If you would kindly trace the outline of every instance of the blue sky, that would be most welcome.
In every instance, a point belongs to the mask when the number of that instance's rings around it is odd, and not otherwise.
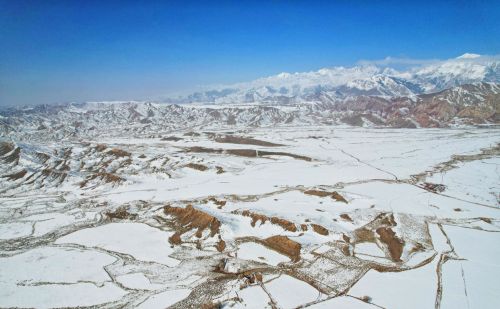
[[[500,52],[500,4],[496,1],[417,1],[406,4],[401,1],[246,1],[201,2],[179,1],[16,1],[0,0],[0,105],[19,105],[73,101],[145,99],[186,91],[201,85],[239,82],[284,72],[307,71],[338,65],[351,66],[362,60],[382,59],[388,56],[415,59],[443,59],[455,57],[466,52],[494,55]]]

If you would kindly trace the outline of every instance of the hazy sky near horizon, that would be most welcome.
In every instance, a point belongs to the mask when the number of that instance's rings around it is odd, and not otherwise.
[[[22,105],[74,101],[152,99],[193,89],[200,85],[223,84],[245,81],[282,72],[308,71],[338,65],[351,66],[362,60],[382,59],[388,56],[412,59],[444,59],[456,57],[466,52],[494,55],[500,51],[500,5],[498,1],[416,1],[406,4],[401,1],[212,1],[77,1],[16,1],[0,0],[0,105]]]

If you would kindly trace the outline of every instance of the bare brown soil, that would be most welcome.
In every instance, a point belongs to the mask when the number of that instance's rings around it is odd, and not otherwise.
[[[226,153],[233,155],[247,157],[257,157],[257,151],[252,149],[230,149],[226,150]]]
[[[284,152],[260,151],[253,149],[219,149],[196,146],[192,147],[185,148],[185,152],[204,153],[211,153],[226,154],[238,156],[254,158],[256,157],[277,156],[285,156],[301,160],[308,161],[313,161],[310,157],[298,155],[290,153]]]
[[[258,151],[258,155],[259,157],[266,156],[285,156],[290,157],[301,160],[308,161],[312,161],[312,158],[306,156],[298,155],[290,153],[284,152],[278,152],[262,151]]]
[[[253,145],[270,147],[283,146],[282,144],[278,144],[260,140],[252,138],[247,137],[243,137],[228,135],[224,135],[226,136],[219,136],[214,139],[216,142],[221,143],[242,144]]]
[[[20,158],[21,148],[19,147],[15,147],[14,144],[10,143],[5,143],[5,142],[0,144],[0,156],[4,156],[0,159],[1,160],[6,163],[14,163],[16,166],[18,163]]]
[[[117,148],[113,148],[107,152],[109,154],[114,156],[118,158],[122,157],[126,157],[126,156],[130,157],[131,155],[130,153],[121,149]]]
[[[40,152],[36,152],[35,155],[36,156],[38,160],[40,160],[41,163],[45,163],[50,157],[50,156],[44,153]]]
[[[88,182],[96,179],[100,179],[100,180],[105,182],[106,183],[114,183],[116,184],[125,181],[125,179],[121,177],[111,173],[103,172],[100,172],[89,175],[86,179],[81,182],[80,183],[80,187],[82,188],[86,186]]]
[[[320,197],[326,197],[331,195],[331,193],[326,191],[316,190],[308,190],[304,192],[305,194],[312,195]]]
[[[0,156],[2,156],[14,150],[15,146],[13,143],[5,142],[0,142]]]
[[[188,132],[182,135],[186,136],[195,137],[201,136],[200,135],[200,133],[194,132],[190,131],[192,132]]]
[[[351,222],[353,222],[352,218],[347,214],[341,214],[340,216],[343,220]]]
[[[342,236],[343,240],[347,243],[350,243],[350,237],[344,234],[342,234]]]
[[[397,224],[394,218],[393,214],[381,213],[372,221],[364,226],[359,228],[354,231],[354,243],[371,242],[376,243],[377,238],[385,245],[389,253],[391,259],[395,262],[401,262],[401,257],[405,243],[404,240],[397,237],[392,227],[397,226]]]
[[[374,234],[372,230],[368,229],[369,228],[361,227],[363,228],[356,229],[354,233],[356,243],[367,242],[375,242],[376,239]]]
[[[285,236],[276,235],[278,236],[273,236],[268,238],[263,241],[264,244],[273,249],[289,257],[294,262],[300,261],[300,255],[301,245]]]
[[[203,304],[202,304],[200,308],[203,309],[218,309],[222,308],[220,303],[205,303]]]
[[[212,197],[207,200],[210,201],[214,203],[214,204],[218,206],[218,209],[220,209],[224,206],[226,205],[227,201],[223,200],[218,200],[214,197]]]
[[[446,186],[442,184],[437,184],[426,182],[423,183],[423,188],[426,190],[436,193],[443,192],[446,188]]]
[[[216,218],[202,211],[195,209],[192,205],[188,205],[184,208],[167,205],[164,208],[164,213],[176,218],[175,224],[177,225],[177,232],[168,239],[173,244],[177,244],[181,242],[180,237],[183,234],[193,229],[197,229],[195,236],[201,238],[205,229],[210,229],[210,238],[221,232],[219,229],[221,225],[220,221]]]
[[[487,223],[492,224],[492,220],[489,218],[483,217],[479,217],[479,219]]]
[[[297,231],[297,228],[295,224],[285,219],[283,219],[276,217],[271,217],[270,220],[272,224],[278,225],[284,228],[284,229],[288,231],[295,232]]]
[[[298,231],[296,225],[292,222],[285,219],[280,218],[276,217],[268,217],[265,215],[251,212],[247,210],[243,211],[244,212],[238,213],[244,216],[252,218],[251,226],[255,228],[255,224],[259,221],[263,224],[268,221],[269,221],[273,224],[281,226],[284,229],[288,231],[294,232]],[[237,213],[239,212],[234,212]]]
[[[59,182],[59,183],[63,182],[66,177],[67,177],[67,174],[68,173],[55,170],[48,168],[46,168],[41,171],[41,174],[46,177]]]
[[[204,165],[195,163],[188,163],[190,164],[186,164],[185,167],[186,167],[201,171],[205,171],[208,170],[208,167]]]
[[[370,298],[372,297],[367,296],[363,296],[361,299],[363,302],[370,303],[372,299]]]
[[[381,227],[376,230],[377,234],[380,236],[380,240],[387,245],[390,254],[393,261],[400,262],[403,249],[404,245],[404,241],[397,237],[395,233],[391,228],[385,227]]]
[[[223,252],[226,247],[226,244],[224,240],[220,239],[219,240],[216,245],[216,248],[218,252]]]
[[[305,194],[312,195],[320,197],[326,197],[330,196],[331,198],[341,202],[348,203],[346,199],[336,191],[331,192],[319,190],[312,189],[310,190],[304,191]]]
[[[372,223],[378,222],[382,225],[393,226],[397,226],[397,224],[396,222],[393,214],[381,213],[383,214],[378,215]]]
[[[254,227],[258,221],[261,221],[261,224],[266,223],[264,222],[268,221],[268,217],[264,215],[251,212],[247,210],[241,212],[241,215],[252,218],[251,226]]]
[[[187,152],[200,153],[223,153],[224,150],[222,149],[217,149],[204,147],[198,146],[192,146],[194,147],[189,147],[185,148],[186,153]]]
[[[133,214],[129,213],[125,207],[121,207],[112,212],[106,212],[105,215],[110,219],[119,219],[123,220],[128,219],[133,219],[137,218],[137,214]]]
[[[180,232],[176,232],[168,239],[171,244],[174,245],[180,245],[182,242],[180,235],[181,236]]]
[[[101,152],[105,150],[106,148],[107,150],[107,145],[103,144],[98,144],[93,148],[97,151]]]
[[[346,244],[346,245],[341,246],[341,250],[344,255],[347,256],[351,256],[350,247],[350,246]]]
[[[263,277],[261,273],[256,273],[255,275],[254,273],[255,282],[261,282],[263,281]]]
[[[311,224],[312,227],[315,232],[321,235],[329,235],[329,231],[327,229],[320,225],[315,224]]]
[[[11,181],[17,180],[24,177],[26,175],[27,171],[23,169],[24,170],[22,170],[18,172],[2,176],[2,178],[6,178]]]
[[[331,197],[336,200],[340,202],[343,202],[347,204],[348,202],[343,196],[338,193],[339,192],[334,191],[333,193],[332,191],[332,195]]]

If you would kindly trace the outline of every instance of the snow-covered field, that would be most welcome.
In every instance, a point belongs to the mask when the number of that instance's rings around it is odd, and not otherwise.
[[[214,308],[218,305],[231,308],[499,308],[500,245],[500,131],[496,129],[386,129],[319,126],[290,127],[248,128],[237,131],[173,132],[169,135],[144,137],[62,141],[48,144],[4,142],[0,148],[0,258],[0,307],[44,308],[90,306],[109,308]]]

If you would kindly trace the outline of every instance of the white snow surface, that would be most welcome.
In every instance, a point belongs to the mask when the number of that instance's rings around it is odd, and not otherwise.
[[[169,290],[152,296],[144,302],[140,304],[137,308],[142,309],[161,309],[166,308],[187,297],[191,291],[188,289],[181,289],[177,290]]]
[[[131,255],[136,259],[164,264],[170,266],[175,266],[181,261],[168,257],[172,251],[168,243],[168,238],[171,233],[161,231],[157,229],[141,223],[111,223],[109,224],[93,228],[87,228],[65,236],[57,240],[56,244],[74,243],[90,247],[98,247],[109,250]]]
[[[113,283],[103,267],[112,263],[117,259],[109,255],[94,251],[68,248],[45,247],[38,249],[34,249],[18,255],[0,258],[0,307],[39,307],[43,308],[54,307],[85,306],[97,305],[117,300],[127,293]]]
[[[272,250],[269,249],[262,245],[255,243],[247,242],[239,245],[237,253],[238,254],[238,258],[243,259],[252,260],[269,264],[275,266],[280,263],[289,261],[289,258]]]
[[[265,284],[266,289],[277,302],[284,308],[294,308],[313,301],[317,299],[321,296],[319,292],[311,286],[304,282],[287,275],[283,275]]]
[[[1,163],[2,173],[20,167],[33,172],[41,166],[35,152],[47,153],[53,166],[69,166],[70,172],[59,185],[57,175],[41,180],[41,174],[9,182],[0,177],[4,193],[0,197],[0,307],[28,307],[47,308],[89,306],[163,308],[177,304],[198,307],[209,301],[231,308],[293,308],[306,305],[315,308],[433,308],[440,298],[441,308],[496,308],[500,306],[496,281],[500,277],[498,236],[500,231],[498,149],[500,134],[497,128],[387,129],[334,127],[326,125],[224,130],[187,136],[185,131],[173,131],[169,135],[183,138],[176,141],[165,141],[158,135],[120,138],[104,137],[89,141],[63,142],[73,152],[65,156],[60,144],[24,144],[17,167]],[[216,142],[211,134],[243,136],[280,144],[276,147]],[[275,155],[243,156],[221,152],[188,152],[188,147],[274,151]],[[300,246],[298,260],[268,241],[271,236],[286,237]],[[190,205],[207,216],[199,219],[165,214],[165,205],[182,209]],[[402,246],[400,260],[393,259],[380,234],[382,228]],[[94,179],[82,184],[94,171],[104,171],[123,180],[117,182]],[[437,293],[439,264],[441,268],[442,296]],[[130,154],[115,157],[110,149],[118,149]],[[310,190],[326,192],[324,197],[304,193]],[[326,236],[314,230],[314,224],[327,230]],[[442,183],[442,189],[434,191],[425,187]],[[176,232],[181,234],[180,244],[170,239]],[[341,195],[347,202],[335,200],[331,192]],[[303,155],[311,160],[288,156],[282,154]],[[189,167],[190,163],[207,167],[199,169]],[[253,221],[250,212],[264,218]],[[224,239],[225,248],[216,247]],[[441,264],[440,257],[451,257]],[[468,56],[463,59],[481,59]]]

